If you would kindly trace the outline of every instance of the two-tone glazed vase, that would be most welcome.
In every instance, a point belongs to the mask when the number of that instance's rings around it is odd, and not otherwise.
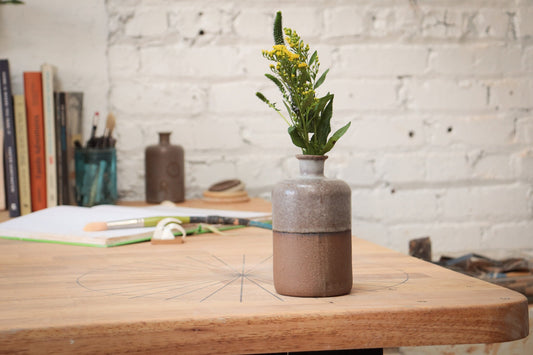
[[[280,182],[275,185],[272,195],[273,251],[273,275],[276,292],[283,295],[305,297],[319,297],[336,296],[350,293],[353,281],[352,270],[351,203],[351,189],[345,182],[335,179],[329,179],[324,176],[324,163],[328,156],[298,155],[300,174],[298,178]]]

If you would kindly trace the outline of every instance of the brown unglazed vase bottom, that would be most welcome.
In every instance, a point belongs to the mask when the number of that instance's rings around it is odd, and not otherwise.
[[[351,230],[340,232],[312,233],[292,233],[273,231],[273,269],[274,285],[277,292],[282,295],[304,297],[323,297],[344,295],[350,293],[353,281],[352,270],[352,247]]]

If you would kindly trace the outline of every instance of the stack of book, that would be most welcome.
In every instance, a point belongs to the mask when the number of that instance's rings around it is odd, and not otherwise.
[[[40,71],[23,72],[24,93],[12,93],[9,63],[8,59],[0,59],[0,99],[1,105],[0,114],[3,125],[0,146],[3,151],[3,157],[0,162],[3,166],[0,170],[0,209],[8,209],[11,218],[49,207],[68,204],[76,204],[75,191],[74,150],[77,141],[81,143],[82,135],[82,114],[83,92],[67,92],[54,90],[55,68],[49,64],[43,64]]]

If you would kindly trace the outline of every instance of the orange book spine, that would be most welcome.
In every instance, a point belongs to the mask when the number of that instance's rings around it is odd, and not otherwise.
[[[32,211],[40,210],[47,207],[46,178],[44,127],[42,85],[42,76],[40,72],[24,72],[23,76],[24,80],[24,87],[26,104],[28,142],[28,148],[30,167],[30,177],[31,193]]]

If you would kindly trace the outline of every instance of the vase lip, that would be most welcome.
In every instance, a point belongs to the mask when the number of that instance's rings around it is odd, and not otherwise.
[[[299,160],[309,160],[322,161],[327,159],[329,157],[326,155],[309,155],[299,154],[295,157]]]

